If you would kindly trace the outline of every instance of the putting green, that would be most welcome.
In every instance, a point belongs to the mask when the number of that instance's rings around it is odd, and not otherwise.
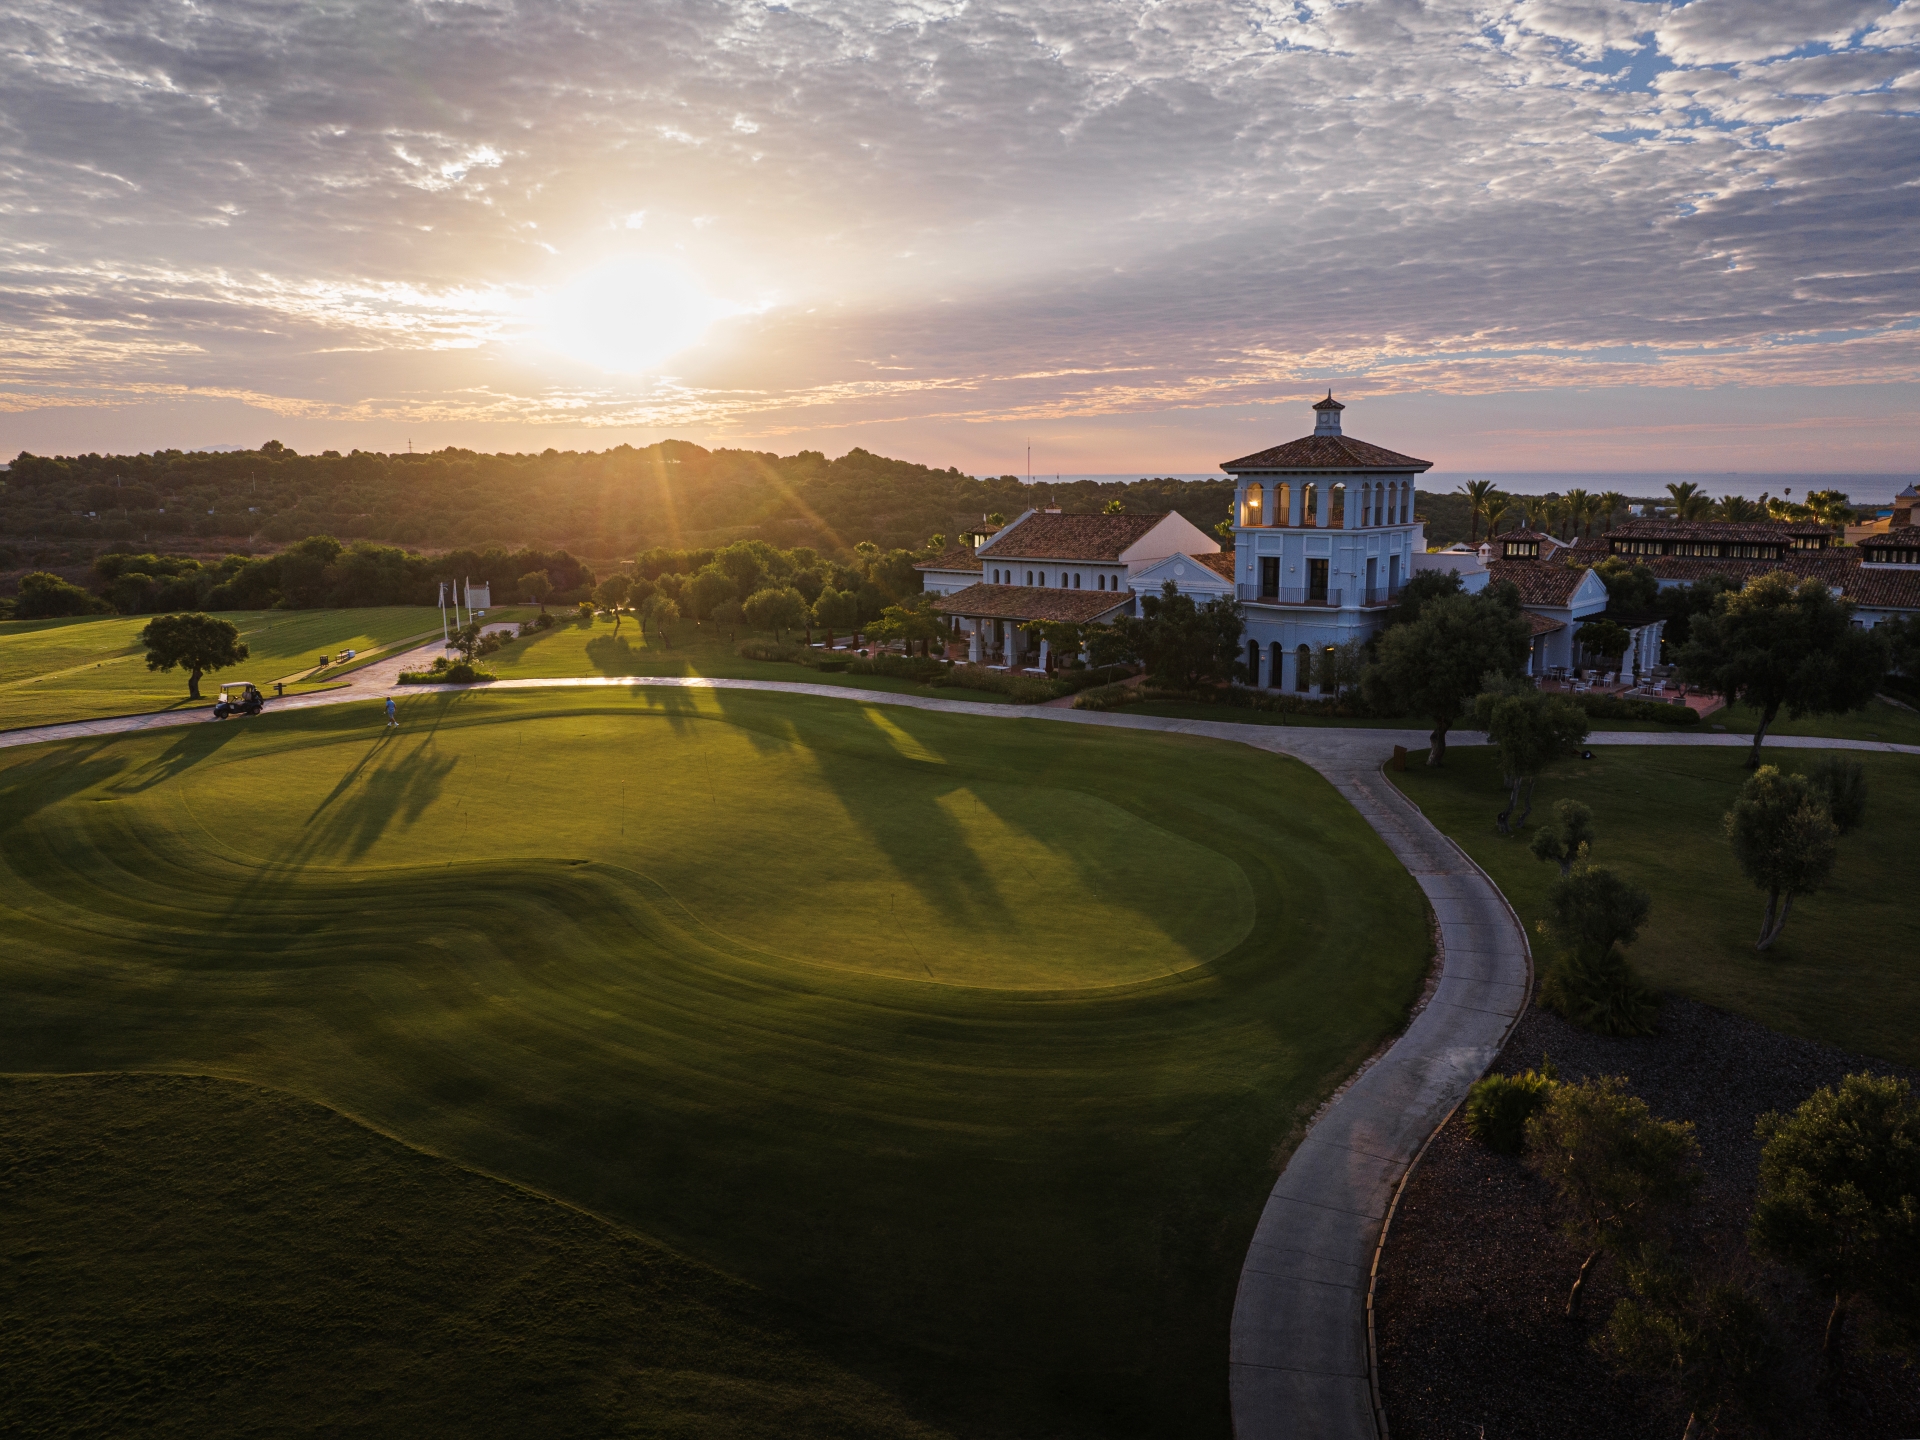
[[[874,706],[857,711],[896,754],[883,784],[861,783],[853,764],[799,741],[723,724],[699,724],[689,736],[661,710],[523,720],[504,733],[496,726],[403,730],[369,753],[363,737],[318,737],[290,746],[255,729],[169,789],[138,802],[149,835],[168,826],[164,810],[195,820],[204,843],[272,868],[439,866],[483,856],[535,815],[539,851],[601,865],[652,887],[709,932],[774,958],[954,983],[1021,989],[1060,989],[1151,979],[1212,960],[1242,940],[1254,920],[1252,889],[1233,859],[1094,795],[982,777],[973,766],[956,767]]]
[[[413,1144],[588,1208],[818,1317],[803,1336],[960,1433],[1224,1435],[1227,1325],[1244,1246],[1296,1125],[1405,1015],[1430,955],[1425,908],[1412,879],[1329,785],[1300,764],[1232,744],[777,695],[637,690],[408,696],[397,733],[357,706],[16,750],[0,755],[0,1052],[16,1072],[133,1070],[214,1073],[315,1098]]]

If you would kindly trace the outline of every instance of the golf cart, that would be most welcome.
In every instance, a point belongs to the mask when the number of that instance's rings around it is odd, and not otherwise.
[[[223,719],[236,715],[252,715],[260,713],[265,703],[265,698],[252,682],[235,681],[221,684],[219,698],[213,710],[213,718]]]

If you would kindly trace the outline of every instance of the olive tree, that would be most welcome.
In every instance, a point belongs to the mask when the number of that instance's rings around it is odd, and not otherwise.
[[[202,613],[164,615],[151,620],[136,637],[146,648],[146,665],[149,671],[168,672],[178,667],[187,671],[189,698],[201,699],[199,683],[203,673],[226,668],[248,658],[250,649],[241,639],[237,627],[230,622]]]
[[[1585,860],[1595,836],[1592,824],[1592,811],[1586,804],[1570,798],[1563,798],[1554,804],[1554,822],[1540,828],[1531,844],[1531,853],[1538,859],[1557,864],[1563,877],[1569,876],[1576,862]]]
[[[616,635],[620,628],[622,617],[621,607],[628,603],[632,588],[632,581],[625,574],[614,574],[599,584],[594,591],[594,600],[614,616]]]
[[[1711,612],[1693,618],[1690,637],[1676,657],[1686,680],[1758,711],[1760,718],[1746,765],[1758,768],[1764,736],[1783,709],[1793,720],[1809,715],[1838,714],[1864,707],[1876,694],[1887,666],[1886,641],[1873,631],[1852,624],[1853,606],[1835,596],[1823,581],[1777,572],[1756,576],[1740,590],[1720,593]]]
[[[1767,951],[1785,927],[1795,897],[1816,890],[1826,882],[1836,862],[1838,831],[1823,796],[1806,776],[1782,773],[1776,766],[1763,766],[1747,779],[1722,823],[1744,875],[1769,896],[1756,950]]]
[[[1391,627],[1381,635],[1375,663],[1367,668],[1361,688],[1370,705],[1382,712],[1423,714],[1433,720],[1428,765],[1443,765],[1448,730],[1469,711],[1487,673],[1516,676],[1524,666],[1529,648],[1529,630],[1516,605],[1500,594],[1486,592],[1473,596],[1457,593],[1431,599],[1411,622]]]
[[[1770,1112],[1757,1120],[1756,1133],[1763,1142],[1759,1190],[1749,1228],[1749,1243],[1755,1251],[1796,1269],[1831,1300],[1821,1351],[1837,1369],[1846,1308],[1857,1297],[1872,1301],[1895,1339],[1910,1346],[1920,1338],[1920,1104],[1907,1080],[1858,1073],[1844,1078],[1837,1089],[1822,1087],[1788,1116]]]
[[[1485,692],[1474,699],[1474,718],[1498,748],[1507,793],[1507,804],[1495,820],[1502,835],[1524,826],[1531,811],[1533,790],[1540,772],[1551,762],[1573,754],[1590,729],[1587,713],[1571,701],[1523,687]],[[1509,825],[1513,811],[1524,802],[1525,810]]]
[[[1671,1213],[1691,1200],[1702,1180],[1696,1161],[1698,1147],[1691,1124],[1655,1118],[1644,1101],[1626,1092],[1623,1078],[1603,1077],[1595,1080],[1557,1085],[1526,1126],[1528,1164],[1554,1188],[1561,1208],[1563,1231],[1587,1252],[1567,1298],[1565,1314],[1577,1314],[1581,1291],[1592,1264],[1606,1252],[1634,1260],[1651,1244],[1663,1240]]]
[[[749,596],[742,606],[744,617],[754,628],[773,632],[777,641],[781,631],[799,627],[807,620],[808,606],[799,591],[791,586],[764,587]]]
[[[1747,1286],[1730,1277],[1709,1279],[1663,1258],[1649,1258],[1628,1267],[1628,1296],[1616,1303],[1601,1346],[1624,1369],[1673,1384],[1689,1410],[1683,1440],[1716,1433],[1720,1419],[1763,1420],[1768,1412],[1779,1350],[1764,1306]]]

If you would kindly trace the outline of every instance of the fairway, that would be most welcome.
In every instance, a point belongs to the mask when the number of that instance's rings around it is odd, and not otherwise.
[[[1865,824],[1839,843],[1838,862],[1828,889],[1796,899],[1789,924],[1770,952],[1754,951],[1765,897],[1743,877],[1721,829],[1721,819],[1746,777],[1744,748],[1599,747],[1593,761],[1569,760],[1551,765],[1539,780],[1530,827],[1514,838],[1499,836],[1492,821],[1504,802],[1497,752],[1487,747],[1453,747],[1439,771],[1415,764],[1391,777],[1440,829],[1460,843],[1503,889],[1529,929],[1547,913],[1547,895],[1558,870],[1531,857],[1527,845],[1563,795],[1588,803],[1594,813],[1593,863],[1617,869],[1653,894],[1651,919],[1628,954],[1654,985],[1751,1017],[1770,1027],[1909,1065],[1920,1064],[1920,977],[1906,885],[1920,831],[1920,769],[1912,756],[1845,752],[1865,768],[1870,792]],[[1804,773],[1823,752],[1777,748],[1764,754],[1764,763]]]
[[[589,1209],[812,1316],[798,1336],[881,1383],[914,1414],[965,1433],[1224,1435],[1227,1316],[1248,1234],[1303,1116],[1404,1017],[1430,956],[1425,907],[1412,880],[1331,787],[1298,763],[1229,744],[739,692],[633,692],[411,696],[396,734],[344,709],[8,752],[0,767],[0,1043],[14,1071],[167,1070],[242,1078],[320,1101],[413,1144]]]
[[[0,623],[0,729],[192,706],[184,671],[149,672],[138,634],[153,617],[89,617]],[[327,610],[222,612],[219,616],[238,627],[250,656],[235,668],[202,676],[202,704],[211,705],[222,679],[247,678],[271,691],[271,683],[312,669],[319,656],[347,648],[363,650],[440,628],[437,608],[398,606]]]

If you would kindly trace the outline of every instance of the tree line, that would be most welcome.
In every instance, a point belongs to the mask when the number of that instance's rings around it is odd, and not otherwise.
[[[279,546],[316,533],[411,547],[564,549],[598,558],[663,546],[682,550],[754,537],[782,549],[805,547],[835,555],[866,539],[884,549],[917,548],[929,533],[956,533],[992,510],[1010,514],[1046,503],[1072,510],[1178,511],[1208,532],[1229,514],[1233,482],[1144,477],[1130,482],[1040,481],[1030,487],[1014,475],[977,476],[853,450],[835,460],[813,450],[785,456],[666,440],[646,447],[618,446],[605,451],[485,454],[455,447],[420,455],[329,451],[307,457],[273,441],[255,451],[42,457],[22,452],[0,482],[0,537],[91,539],[173,549],[202,548],[217,540]]]

